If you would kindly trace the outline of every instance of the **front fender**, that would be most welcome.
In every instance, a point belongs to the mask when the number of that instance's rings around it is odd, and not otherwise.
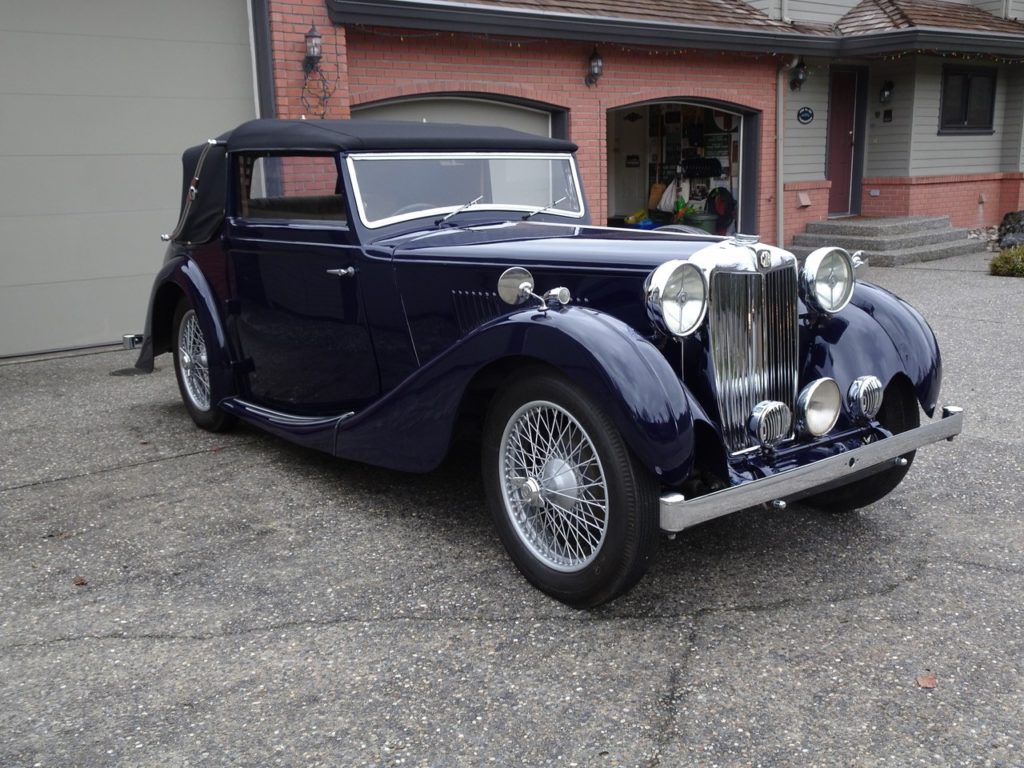
[[[922,408],[931,418],[936,408],[942,377],[941,357],[935,336],[925,320],[912,306],[885,290],[869,283],[858,283],[851,304],[838,315],[812,321],[802,330],[809,334],[805,367],[800,379],[805,382],[821,376],[832,376],[845,392],[855,378],[869,374],[878,377],[885,386],[898,374],[905,374],[912,384]]]
[[[691,412],[680,380],[660,352],[629,326],[608,315],[578,306],[542,312],[532,309],[513,312],[479,328],[425,366],[370,408],[338,424],[336,455],[405,470],[427,471],[439,464],[448,450],[461,400],[476,374],[498,360],[514,358],[541,362],[556,369],[585,390],[609,416],[638,460],[667,483],[677,483],[686,477],[692,465],[694,436]]]
[[[212,386],[218,392],[234,392],[227,333],[218,308],[216,295],[198,265],[184,254],[179,254],[165,262],[154,280],[146,318],[144,339],[136,367],[147,372],[153,371],[155,355],[173,351],[173,319],[175,310],[182,296],[186,296],[197,313],[206,340],[214,340],[206,345]]]

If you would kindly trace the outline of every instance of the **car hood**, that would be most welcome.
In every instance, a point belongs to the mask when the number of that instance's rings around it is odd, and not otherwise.
[[[685,259],[697,251],[724,238],[717,237],[586,226],[574,226],[541,222],[508,222],[464,227],[439,229],[406,235],[375,243],[390,250],[396,258],[412,257],[418,260],[449,260],[454,259],[497,264],[535,265],[635,270],[646,272],[670,259]]]

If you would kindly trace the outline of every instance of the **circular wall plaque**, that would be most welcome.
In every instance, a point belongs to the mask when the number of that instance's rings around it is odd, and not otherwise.
[[[814,118],[814,110],[806,106],[799,109],[797,113],[798,122],[804,125],[810,124]]]

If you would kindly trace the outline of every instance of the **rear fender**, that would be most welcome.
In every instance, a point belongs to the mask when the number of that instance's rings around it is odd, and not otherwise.
[[[447,352],[430,362],[374,405],[339,424],[335,452],[339,456],[410,471],[428,471],[440,463],[448,449],[462,401],[476,374],[499,360],[515,357],[524,363],[537,362],[553,368],[584,389],[609,416],[638,460],[666,483],[680,482],[688,474],[693,462],[693,422],[685,393],[678,377],[659,350],[624,323],[608,315],[578,306],[547,311],[521,310],[488,323],[462,339]]]
[[[195,310],[206,339],[213,340],[207,351],[212,388],[220,392],[235,392],[227,335],[218,308],[216,296],[196,263],[183,254],[165,262],[155,279],[146,319],[144,340],[136,367],[151,373],[155,356],[173,350],[173,320],[175,310],[182,296],[187,297]]]

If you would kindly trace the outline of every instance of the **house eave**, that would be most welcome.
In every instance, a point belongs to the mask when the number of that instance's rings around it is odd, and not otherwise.
[[[985,32],[923,27],[913,27],[866,34],[847,36],[840,39],[837,54],[847,56],[865,56],[922,51],[948,53],[970,53],[997,56],[1024,57],[1024,37],[1008,33]]]
[[[808,56],[873,56],[918,50],[1017,57],[1024,57],[1024,38],[1015,34],[921,27],[891,30],[848,36],[812,34],[796,31],[703,26],[672,21],[593,16],[476,4],[451,0],[325,0],[330,19],[337,24],[430,30],[547,39],[577,40],[595,43],[603,42],[645,46]]]
[[[835,40],[827,36],[816,36],[793,32],[705,26],[673,22],[615,17],[583,17],[571,14],[433,0],[327,0],[328,16],[337,24],[394,27],[546,39],[578,40],[593,43],[603,42],[660,47],[707,49],[741,52],[787,54],[825,54],[834,49]]]

